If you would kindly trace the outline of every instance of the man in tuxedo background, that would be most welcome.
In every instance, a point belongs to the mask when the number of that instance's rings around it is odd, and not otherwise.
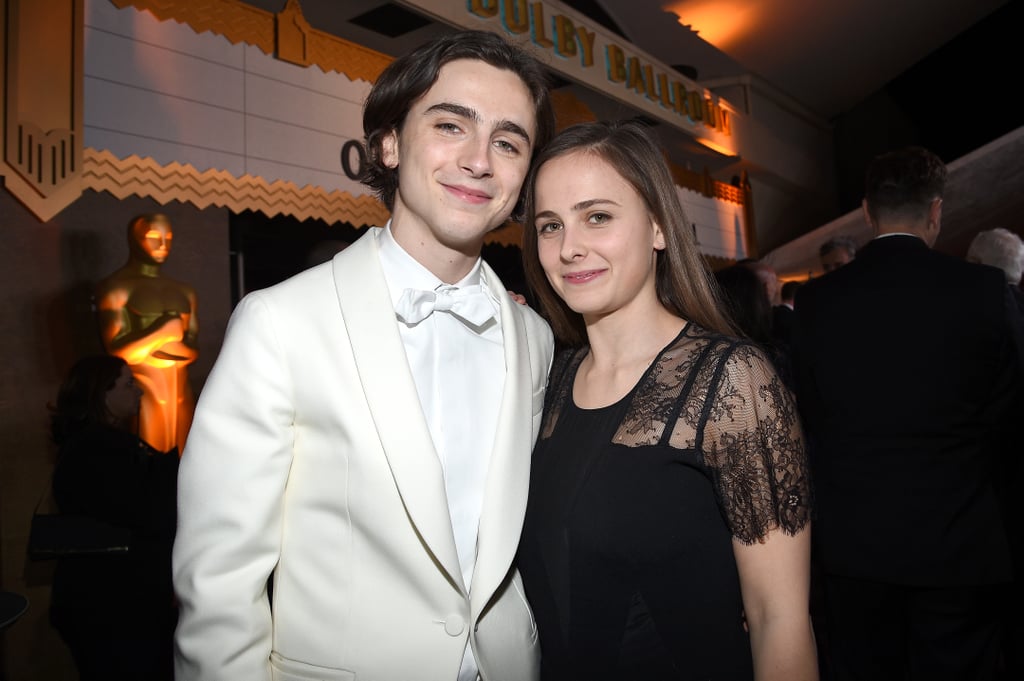
[[[363,108],[368,161],[364,178],[392,212],[387,226],[369,231],[329,261],[243,299],[232,316],[221,352],[202,393],[181,466],[178,532],[174,552],[174,578],[182,610],[177,636],[176,678],[180,681],[250,681],[276,679],[407,681],[537,680],[540,660],[534,625],[513,560],[524,517],[532,445],[538,431],[553,346],[551,330],[531,308],[515,303],[480,254],[485,235],[512,215],[533,153],[550,138],[554,127],[544,66],[494,32],[464,31],[437,38],[393,62],[376,81]]]
[[[1020,322],[1001,272],[931,250],[940,230],[946,167],[933,153],[921,148],[908,148],[880,155],[868,166],[863,210],[876,235],[850,263],[804,285],[797,293],[793,359],[798,402],[809,435],[818,514],[815,530],[815,558],[822,572],[830,665],[838,681],[850,679],[933,681],[994,678],[999,652],[999,607],[1011,577],[1010,554],[995,490],[998,451],[993,437],[1011,413],[1012,400],[1021,383]]]

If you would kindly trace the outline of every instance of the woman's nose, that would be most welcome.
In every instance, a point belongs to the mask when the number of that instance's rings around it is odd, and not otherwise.
[[[566,226],[563,229],[563,236],[561,246],[561,257],[566,261],[571,261],[585,256],[587,249],[581,234],[576,230]]]

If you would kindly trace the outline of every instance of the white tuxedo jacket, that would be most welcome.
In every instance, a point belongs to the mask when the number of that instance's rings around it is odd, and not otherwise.
[[[455,681],[468,638],[484,681],[529,681],[538,678],[539,660],[535,624],[513,564],[524,516],[532,446],[538,431],[552,350],[551,330],[534,311],[511,300],[495,273],[485,263],[482,272],[491,291],[498,292],[507,373],[484,498],[471,594],[463,585],[449,516],[442,471],[418,399],[379,260],[375,235],[370,232],[333,259],[270,288],[246,295],[232,315],[221,351],[200,397],[180,467],[177,535],[173,561],[175,586],[181,607],[176,643],[177,681],[345,680],[390,681]],[[273,574],[272,605],[265,587]]]

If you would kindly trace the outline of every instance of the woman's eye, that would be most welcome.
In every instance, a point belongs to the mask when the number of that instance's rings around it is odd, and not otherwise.
[[[600,212],[589,215],[588,222],[595,224],[603,224],[609,221],[611,217],[608,213]]]
[[[545,222],[537,224],[537,230],[539,234],[543,234],[550,233],[556,231],[561,228],[560,224],[556,222]]]

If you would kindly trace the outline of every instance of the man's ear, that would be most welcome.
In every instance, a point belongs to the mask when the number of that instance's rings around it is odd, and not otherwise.
[[[384,166],[392,169],[397,168],[399,164],[398,141],[398,135],[397,131],[393,129],[381,138],[381,161]]]
[[[873,233],[877,233],[877,226],[872,219],[869,211],[867,199],[862,199],[862,211],[865,222],[867,223],[872,230]]]
[[[931,202],[928,212],[928,219],[926,227],[927,239],[929,246],[934,246],[941,230],[942,198],[936,198]]]
[[[929,207],[929,212],[928,216],[929,224],[934,224],[936,229],[940,228],[941,224],[942,202],[942,198],[936,198],[931,203]]]

